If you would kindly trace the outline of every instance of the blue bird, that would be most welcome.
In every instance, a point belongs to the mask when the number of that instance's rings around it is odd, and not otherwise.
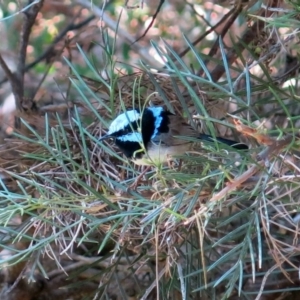
[[[211,135],[201,134],[196,131],[179,116],[173,114],[163,109],[163,107],[149,107],[141,111],[137,109],[127,111],[117,116],[112,122],[106,135],[99,139],[102,140],[110,138],[114,139],[115,143],[123,153],[137,165],[155,165],[167,162],[173,157],[182,155],[189,150],[191,142],[180,138],[181,137],[187,137],[196,138],[200,140],[214,142],[214,138]],[[247,145],[234,141],[223,138],[217,137],[216,141],[230,146],[238,150],[248,149]]]

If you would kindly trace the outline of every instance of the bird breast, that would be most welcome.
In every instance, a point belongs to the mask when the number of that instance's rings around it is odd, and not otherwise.
[[[134,158],[133,160],[135,164],[140,165],[160,165],[166,163],[176,156],[179,156],[184,154],[189,148],[189,144],[185,143],[180,145],[172,146],[168,146],[161,144],[156,144],[152,142],[151,141],[148,145],[147,153],[141,157],[139,158]]]

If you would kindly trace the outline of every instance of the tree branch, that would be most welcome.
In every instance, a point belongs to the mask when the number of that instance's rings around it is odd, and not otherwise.
[[[86,25],[95,18],[94,14],[83,21],[75,25],[73,21],[64,28],[55,38],[51,45],[47,48],[43,54],[34,61],[29,64],[25,67],[25,71],[27,71],[46,58],[49,59],[49,55],[51,58],[55,46],[59,41],[63,39],[63,38],[68,32],[72,30],[76,30],[81,28]]]
[[[16,105],[19,110],[22,110],[22,100],[24,93],[24,81],[25,67],[27,50],[30,34],[38,13],[43,5],[44,0],[34,1],[29,0],[28,5],[35,3],[37,4],[32,5],[24,11],[24,20],[22,28],[21,36],[21,40],[19,52],[16,72],[14,75],[14,80],[9,80],[12,86],[12,90],[16,101]]]
[[[162,68],[163,64],[150,55],[149,50],[139,44],[139,43],[135,42],[135,39],[126,31],[120,27],[119,28],[118,23],[111,19],[109,15],[108,14],[104,12],[104,10],[99,8],[94,5],[91,6],[91,5],[90,1],[86,0],[77,0],[74,2],[81,6],[91,10],[95,15],[95,16],[100,18],[105,24],[108,27],[115,32],[116,36],[120,37],[121,38],[132,47],[132,50],[139,54],[142,59],[147,63],[153,67]]]
[[[4,72],[8,79],[11,85],[12,85],[15,80],[14,74],[11,71],[4,60],[1,54],[0,55],[0,66],[3,68]]]
[[[245,51],[245,45],[248,45],[257,37],[257,33],[261,31],[264,27],[265,26],[265,22],[261,20],[258,20],[249,28],[246,31],[239,42],[237,43],[236,47],[233,48],[228,51],[227,56],[228,65],[232,65],[236,60],[238,57],[238,53],[241,53],[244,49]],[[214,82],[217,82],[224,73],[225,69],[224,65],[219,65],[215,67],[215,68],[211,73],[211,77]],[[268,11],[262,10],[260,14],[257,15],[262,16],[266,18],[270,16],[272,12],[267,10]],[[281,0],[272,0],[269,4],[270,7],[277,7],[279,4]]]

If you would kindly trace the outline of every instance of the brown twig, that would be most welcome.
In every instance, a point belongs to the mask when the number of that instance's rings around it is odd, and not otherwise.
[[[102,9],[96,6],[91,6],[90,0],[76,0],[75,3],[90,10],[105,23],[106,26],[115,32],[117,39],[123,39],[123,42],[132,45],[132,50],[139,54],[141,58],[148,64],[154,67],[160,68],[163,64],[159,61],[149,54],[149,48],[139,45],[139,43],[134,43],[135,39],[125,30],[118,26],[118,23],[114,20]]]
[[[52,56],[54,56],[54,48],[59,41],[63,39],[68,32],[72,30],[77,30],[81,28],[93,20],[95,18],[94,14],[83,21],[75,25],[73,21],[69,24],[57,35],[52,43],[44,52],[44,53],[35,60],[27,65],[26,64],[25,71],[26,72],[45,59],[51,59]],[[11,81],[8,77],[7,72],[5,72],[5,73],[7,77],[3,79],[0,83],[0,85],[7,81],[7,80]],[[0,65],[2,66],[1,62],[0,60]]]
[[[17,66],[16,72],[13,74],[3,59],[0,54],[0,64],[4,71],[11,85],[13,94],[15,98],[17,108],[22,112],[22,103],[24,91],[24,79],[25,69],[26,55],[29,38],[32,26],[33,26],[37,15],[43,4],[43,0],[42,0],[31,6],[26,10],[24,11],[25,19],[22,30],[20,47]],[[28,6],[34,2],[29,1]]]
[[[194,41],[192,43],[193,46],[195,46],[199,43],[208,35],[212,32],[216,30],[216,28],[217,28],[232,14],[234,10],[230,10],[227,14],[225,14],[217,24],[213,26],[198,38]],[[188,53],[191,49],[192,48],[188,47],[186,49],[182,51],[179,55],[179,57],[182,57]]]
[[[265,26],[265,22],[261,20],[256,21],[251,27],[247,29],[240,41],[240,42],[236,44],[236,46],[228,51],[227,55],[227,59],[228,65],[232,65],[236,60],[238,57],[239,53],[240,53],[245,49],[246,45],[249,45],[256,37],[257,39],[257,33],[261,31],[264,27]],[[225,71],[225,68],[223,64],[215,67],[215,68],[211,73],[211,77],[214,82],[218,81]],[[278,3],[282,0],[271,0],[269,6],[272,7],[276,7],[280,4]],[[257,15],[263,16],[261,15],[265,14],[264,17],[268,17],[270,16],[272,12],[268,11],[265,13],[265,10],[262,10],[260,14]]]
[[[164,4],[165,0],[160,0],[159,4],[156,11],[155,12],[149,25],[141,36],[135,40],[132,44],[136,43],[137,42],[142,39],[142,38],[146,36],[146,35],[153,25],[155,20],[157,17],[163,4]]]
[[[217,202],[219,201],[240,187],[246,182],[255,174],[264,168],[265,165],[276,155],[284,148],[290,144],[294,140],[294,136],[288,136],[280,140],[276,140],[272,139],[272,144],[270,144],[271,138],[265,140],[268,140],[268,146],[258,154],[256,159],[257,163],[250,166],[248,170],[239,176],[238,176],[229,182],[227,184],[221,191],[213,195],[209,202]],[[197,213],[193,216],[185,221],[185,224],[189,224],[192,222],[207,210],[207,207],[201,207]]]
[[[243,7],[241,1],[239,1],[239,3],[233,10],[229,19],[226,23],[224,27],[219,35],[219,37],[223,39],[234,22],[242,11]],[[210,58],[214,56],[217,52],[219,48],[219,38],[215,40],[214,44],[210,50],[208,54],[209,59],[204,62],[206,66],[209,62]],[[198,75],[203,76],[203,70],[201,67],[198,72]]]
[[[293,141],[294,137],[290,136],[278,141],[274,141],[273,144],[268,147],[262,151],[257,155],[257,159],[258,163],[253,165],[245,172],[241,175],[237,177],[229,183],[228,183],[226,187],[222,189],[219,193],[215,194],[210,200],[212,202],[218,201],[222,199],[231,192],[235,190],[243,184],[247,180],[256,173],[263,168],[270,159],[275,155],[279,153],[282,149],[288,145]]]
[[[43,54],[31,63],[26,66],[25,69],[27,71],[46,58],[49,59],[49,57],[53,56],[54,51],[53,50],[56,44],[65,37],[65,36],[68,32],[73,30],[77,30],[83,27],[93,20],[96,17],[93,15],[87,18],[83,21],[77,24],[74,24],[73,20],[57,35],[51,45],[45,50]],[[76,17],[74,19],[78,17],[76,15]]]
[[[77,30],[88,24],[89,22],[95,18],[95,16],[93,15],[87,18],[83,21],[77,24],[74,24],[75,20],[80,16],[81,12],[79,12],[79,13],[75,15],[73,19],[56,37],[52,43],[46,50],[43,54],[34,61],[28,65],[26,66],[25,71],[27,71],[33,67],[41,61],[45,59],[49,62],[49,65],[46,71],[38,85],[35,91],[32,95],[33,100],[37,92],[46,78],[55,58],[62,54],[66,46],[69,50],[70,40],[66,37],[65,42],[61,49],[54,51],[54,49],[56,45],[69,31],[73,30]],[[71,87],[71,83],[69,80],[69,86],[68,90],[69,92],[70,85]],[[68,92],[67,91],[67,95],[70,93]],[[51,59],[54,57],[53,61]],[[66,98],[67,100],[68,96]]]
[[[264,145],[268,145],[266,146],[273,145],[275,142],[275,140],[267,135],[262,133],[258,130],[256,128],[252,128],[243,124],[239,119],[234,118],[233,121],[234,124],[237,131],[238,131],[243,134],[242,135],[254,138],[259,144]]]
[[[15,79],[13,73],[11,71],[4,60],[1,54],[0,55],[0,65],[3,69],[5,74],[10,82],[11,84]]]
[[[192,3],[186,2],[186,5],[190,7],[193,13],[197,16],[202,19],[205,24],[210,27],[214,27],[211,24],[202,14],[198,13],[197,9],[195,8],[196,4]]]
[[[42,7],[44,0],[40,0],[40,1],[30,7],[24,11],[24,19],[21,36],[21,40],[19,52],[16,72],[14,76],[14,80],[10,82],[12,86],[13,93],[15,97],[16,103],[17,108],[22,111],[22,100],[24,92],[24,80],[25,68],[27,49],[31,30],[35,22],[38,13]],[[29,0],[28,5],[32,4],[33,1]]]

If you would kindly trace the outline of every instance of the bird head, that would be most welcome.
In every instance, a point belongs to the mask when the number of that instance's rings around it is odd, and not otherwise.
[[[135,152],[138,156],[143,154],[143,145],[146,150],[150,140],[163,131],[164,132],[168,132],[168,119],[167,114],[162,107],[153,107],[149,108],[146,108],[142,111],[135,109],[126,111],[115,118],[109,127],[109,129],[106,135],[99,139],[102,140],[110,138],[114,139],[116,144],[125,155],[130,158],[131,158]]]

